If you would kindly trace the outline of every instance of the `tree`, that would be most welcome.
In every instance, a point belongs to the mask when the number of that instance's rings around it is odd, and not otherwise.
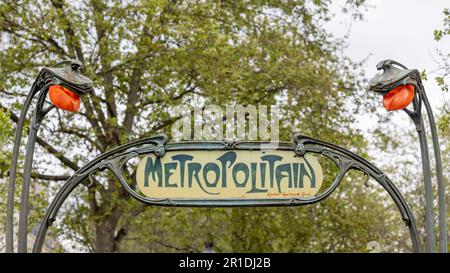
[[[450,52],[445,52],[437,49],[438,57],[439,57],[437,61],[439,68],[435,72],[437,75],[434,79],[443,92],[449,92],[448,82],[448,78],[450,74],[450,62],[449,64],[450,56]],[[434,38],[436,42],[441,42],[449,38],[450,32],[450,9],[443,9],[443,24],[442,28],[434,31]],[[447,102],[443,106],[442,111],[443,113],[439,121],[439,125],[440,129],[444,129],[450,127],[450,112],[449,107]]]
[[[86,73],[95,83],[94,94],[84,97],[80,113],[75,115],[57,110],[48,115],[41,129],[35,167],[37,183],[43,183],[43,173],[55,175],[44,177],[53,181],[65,178],[97,155],[129,141],[163,132],[169,135],[171,125],[177,119],[169,114],[175,105],[279,104],[282,109],[282,131],[281,140],[289,140],[295,130],[349,147],[362,154],[367,143],[353,124],[355,115],[372,108],[373,96],[365,93],[358,72],[359,66],[341,55],[343,41],[334,39],[322,26],[332,16],[328,1],[131,1],[124,2],[43,0],[39,1],[3,1],[0,5],[0,29],[2,36],[0,77],[1,107],[10,109],[13,121],[32,80],[43,65],[51,65],[63,59],[74,58],[82,61]],[[337,198],[309,208],[287,209],[166,209],[147,207],[131,199],[110,174],[98,174],[93,187],[80,189],[62,211],[64,222],[57,226],[67,238],[92,251],[102,252],[140,250],[145,251],[200,251],[205,239],[213,239],[222,251],[362,251],[368,238],[382,239],[383,230],[388,223],[374,221],[373,217],[388,217],[392,210],[384,210],[376,191],[363,195],[357,187],[344,186]],[[368,214],[362,219],[354,221],[350,212],[357,208],[343,203],[336,205],[338,198],[369,204],[362,210],[366,212],[376,207],[377,214]],[[347,1],[345,10],[358,17],[364,1]],[[323,238],[308,248],[297,237],[307,242],[318,230],[324,233]],[[291,226],[304,226],[292,233],[282,229],[286,220]],[[333,219],[322,225],[315,221],[320,215]],[[44,183],[51,191],[59,187],[58,182]],[[31,218],[35,223],[42,212],[34,209]],[[349,184],[362,182],[361,176],[352,176]],[[368,236],[362,227],[374,226]],[[253,229],[254,223],[264,221],[265,225]],[[43,201],[31,205],[41,208]],[[338,236],[346,233],[351,239]]]

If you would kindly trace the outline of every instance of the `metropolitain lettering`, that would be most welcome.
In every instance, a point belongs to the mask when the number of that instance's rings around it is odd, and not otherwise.
[[[240,190],[249,195],[265,193],[280,193],[291,192],[296,189],[315,189],[320,187],[321,180],[318,181],[317,171],[306,157],[301,158],[286,158],[278,153],[262,152],[251,156],[247,154],[239,158],[239,151],[228,151],[219,153],[210,153],[215,157],[208,157],[206,161],[204,155],[202,159],[197,158],[195,152],[179,152],[168,154],[164,157],[148,156],[142,162],[143,181],[141,186],[145,189],[172,189],[187,190],[195,187],[200,189],[202,193],[212,196],[218,195],[224,189],[235,189]]]

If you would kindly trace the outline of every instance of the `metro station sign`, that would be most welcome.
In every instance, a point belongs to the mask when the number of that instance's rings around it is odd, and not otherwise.
[[[314,155],[310,154],[300,157],[291,150],[212,150],[178,151],[167,151],[164,156],[159,157],[154,154],[150,154],[143,157],[137,167],[136,176],[137,185],[142,194],[148,197],[156,199],[182,199],[214,200],[283,199],[311,197],[318,193],[322,185],[323,177],[323,172],[319,162]]]

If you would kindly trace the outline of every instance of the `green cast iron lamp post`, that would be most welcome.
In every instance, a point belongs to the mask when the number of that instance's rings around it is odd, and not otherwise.
[[[92,81],[81,73],[82,66],[79,61],[74,60],[61,62],[54,67],[45,67],[41,70],[32,87],[26,99],[22,109],[15,135],[15,139],[10,169],[9,177],[7,201],[7,215],[5,229],[6,252],[14,252],[14,241],[13,237],[14,231],[13,223],[14,211],[14,203],[15,183],[19,150],[21,142],[22,133],[28,110],[33,100],[37,96],[37,101],[33,113],[32,120],[30,125],[25,157],[21,195],[21,201],[19,221],[18,244],[18,252],[27,252],[28,214],[29,196],[31,173],[36,138],[39,127],[46,114],[55,107],[74,112],[78,111],[80,101],[80,97],[92,91]],[[44,108],[48,92],[53,105]]]
[[[435,123],[431,107],[425,92],[419,73],[417,69],[408,69],[404,65],[392,60],[384,60],[377,64],[377,69],[384,72],[376,75],[370,82],[369,90],[383,95],[383,105],[388,111],[401,110],[405,111],[414,123],[419,137],[425,190],[426,212],[426,248],[427,252],[434,252],[436,248],[434,226],[433,199],[431,180],[431,171],[429,153],[422,113],[422,104],[424,105],[427,112],[431,133],[436,166],[439,214],[439,252],[447,253],[447,233],[445,191],[443,180],[443,176],[442,163],[439,142]],[[411,103],[414,105],[412,110],[405,108]]]

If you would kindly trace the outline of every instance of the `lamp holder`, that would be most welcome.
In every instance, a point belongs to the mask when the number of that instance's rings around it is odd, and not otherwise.
[[[417,86],[420,81],[420,75],[417,69],[409,69],[405,66],[400,63],[390,59],[381,61],[377,65],[377,70],[383,70],[383,72],[377,74],[370,80],[369,87],[369,91],[371,91],[384,95],[392,90],[397,87],[401,85],[412,84]]]
[[[53,67],[44,67],[40,72],[34,84],[36,88],[40,88],[44,84],[50,80],[55,84],[58,84],[66,88],[80,96],[87,94],[92,92],[93,83],[91,79],[90,79],[81,72],[83,67],[81,62],[77,60],[67,60],[57,64]]]

